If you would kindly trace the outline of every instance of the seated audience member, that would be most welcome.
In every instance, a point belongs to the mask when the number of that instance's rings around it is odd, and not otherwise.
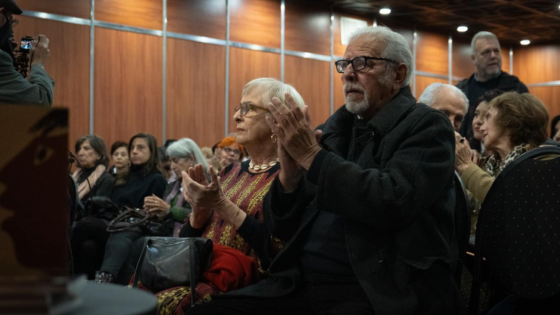
[[[558,115],[553,118],[551,122],[551,131],[550,138],[554,141],[559,145],[560,145],[560,115]]]
[[[456,170],[460,175],[466,187],[478,201],[483,202],[487,193],[495,179],[506,166],[522,154],[543,144],[547,139],[547,126],[549,118],[547,110],[540,100],[534,96],[527,93],[507,92],[497,97],[490,102],[485,122],[480,129],[483,135],[482,140],[487,150],[492,150],[493,154],[482,159],[479,167],[471,161],[471,153],[469,145],[460,135],[456,133]]]
[[[172,170],[171,170],[169,157],[167,155],[166,151],[166,147],[158,147],[158,151],[159,163],[161,167],[164,171],[164,175],[168,181],[168,182],[175,181],[175,177],[172,175],[174,174]]]
[[[198,164],[202,166],[204,174],[208,179],[208,166],[206,160],[197,144],[192,140],[188,138],[184,138],[174,142],[167,148],[167,155],[170,161],[170,169],[174,172],[176,180],[170,183],[167,187],[162,198],[155,196],[149,196],[145,198],[144,208],[149,212],[157,213],[161,217],[171,214],[176,223],[173,233],[176,238],[179,231],[188,215],[192,212],[192,208],[188,203],[184,201],[184,197],[182,193],[182,177],[181,172],[186,171],[190,168]]]
[[[477,101],[477,103],[474,107],[474,114],[472,115],[473,119],[472,126],[472,132],[467,135],[472,148],[484,156],[486,152],[485,148],[482,142],[482,133],[479,128],[483,125],[488,109],[488,104],[496,97],[504,93],[503,91],[497,90],[489,90],[482,95]]]
[[[219,161],[214,154],[211,148],[207,147],[200,148],[202,153],[206,159],[208,166],[212,165],[213,166],[213,170],[216,172],[220,169],[220,165]]]
[[[111,147],[111,155],[113,166],[109,169],[109,173],[114,176],[116,176],[117,172],[121,171],[122,172],[127,171],[124,169],[130,166],[130,161],[128,153],[128,144],[123,141],[116,141]]]
[[[368,27],[354,31],[343,58],[335,63],[337,71],[341,73],[346,104],[332,115],[322,127],[322,136],[318,144],[305,110],[287,104],[294,102],[287,96],[285,101],[274,98],[266,105],[273,117],[267,118],[267,123],[277,138],[281,168],[264,201],[264,219],[273,236],[288,243],[270,265],[267,278],[254,285],[232,292],[189,310],[188,314],[455,314],[464,308],[450,266],[457,258],[458,249],[453,226],[454,192],[453,129],[445,114],[423,105],[418,105],[409,88],[413,60],[409,45],[403,36],[385,27]],[[244,132],[239,132],[240,143]]]
[[[19,104],[32,105],[36,104],[47,105],[52,105],[54,92],[54,81],[46,72],[44,66],[50,57],[49,40],[45,35],[39,35],[34,39],[30,53],[32,57],[29,76],[25,78],[16,70],[14,56],[15,43],[13,41],[13,29],[19,22],[14,18],[14,14],[22,14],[22,11],[16,3],[12,0],[4,0],[0,2],[0,104]]]
[[[157,141],[151,134],[139,133],[131,138],[128,149],[132,165],[127,172],[117,174],[111,198],[113,202],[121,208],[125,206],[132,208],[143,208],[145,198],[154,195],[161,198],[167,185],[163,172],[158,164],[159,161],[157,147]],[[138,228],[125,231],[113,233],[110,235],[105,248],[105,253],[100,272],[96,277],[96,282],[114,282],[122,266],[130,254],[133,241],[143,235],[143,231]],[[173,233],[170,229],[169,234]]]
[[[424,91],[418,100],[419,103],[423,103],[433,108],[443,112],[449,119],[455,131],[458,132],[460,127],[469,107],[468,100],[464,93],[456,87],[451,85],[439,83],[431,83]]]
[[[95,135],[88,135],[79,139],[75,145],[75,150],[79,167],[72,176],[78,186],[78,194],[83,206],[90,197],[99,196],[109,197],[111,193],[113,185],[113,177],[105,171],[108,161],[106,148],[103,140]],[[71,242],[72,254],[74,269],[75,274],[86,274],[89,279],[94,279],[95,272],[100,265],[106,240],[106,224],[103,220],[96,218],[83,218],[76,222],[72,232]]]
[[[241,145],[247,149],[253,159],[240,163],[236,161],[226,166],[221,172],[219,178],[212,172],[212,182],[208,185],[204,180],[204,176],[196,175],[202,171],[201,166],[189,171],[189,175],[184,174],[183,183],[186,198],[194,208],[181,233],[181,237],[208,237],[214,242],[214,253],[226,251],[238,257],[226,266],[227,272],[233,272],[237,280],[227,283],[223,282],[217,277],[225,262],[214,256],[210,270],[204,273],[196,289],[196,301],[208,301],[211,294],[218,294],[256,282],[260,277],[258,269],[267,270],[271,259],[280,248],[280,242],[272,238],[263,221],[262,205],[264,196],[280,169],[277,152],[277,139],[265,122],[265,117],[272,115],[264,105],[274,97],[284,98],[285,93],[290,93],[296,99],[294,106],[304,106],[303,99],[293,87],[271,78],[260,78],[250,82],[243,88],[241,101],[235,110],[234,118],[237,126],[237,142],[225,142],[225,147],[231,147],[226,143],[234,143],[237,148]],[[191,298],[190,287],[179,287],[158,293],[158,314],[181,314],[190,308]],[[249,261],[252,267],[242,280],[239,271],[242,265],[232,264],[237,261]]]
[[[220,141],[217,145],[215,152],[215,156],[218,158],[220,166],[220,170],[224,168],[228,165],[234,162],[240,162],[243,158],[243,146],[236,142],[236,138],[232,136],[228,136]]]
[[[113,177],[106,172],[108,161],[106,149],[104,142],[101,138],[94,135],[88,135],[79,139],[75,145],[75,151],[78,162],[78,169],[74,172],[72,176],[78,186],[78,191],[79,199],[84,202],[91,196],[110,196],[113,184]]]

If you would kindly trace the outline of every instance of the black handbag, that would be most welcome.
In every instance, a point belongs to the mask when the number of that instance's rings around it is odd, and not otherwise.
[[[120,232],[130,230],[136,227],[140,228],[144,233],[153,236],[170,236],[173,232],[173,219],[170,213],[162,219],[156,215],[148,214],[147,215],[143,209],[136,209],[125,207],[126,210],[120,214],[109,223],[107,229],[108,232]]]
[[[96,196],[87,199],[85,203],[85,210],[82,214],[77,220],[81,219],[81,217],[90,217],[90,216],[110,221],[117,217],[120,211],[118,206],[109,198],[104,196]]]
[[[148,237],[145,242],[145,246],[139,259],[136,268],[132,281],[132,286],[137,287],[139,281],[154,292],[159,292],[177,286],[190,286],[191,290],[191,306],[194,306],[195,300],[195,289],[198,281],[203,271],[209,269],[212,259],[212,255],[213,245],[211,240],[206,238],[198,237],[177,238],[171,237]]]

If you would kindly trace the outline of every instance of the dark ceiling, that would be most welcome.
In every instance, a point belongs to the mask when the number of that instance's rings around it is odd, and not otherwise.
[[[560,0],[553,1],[549,0],[484,0],[462,1],[430,0],[413,0],[409,1],[401,0],[389,1],[367,0],[307,0],[312,2],[332,5],[335,11],[354,14],[366,17],[370,19],[376,18],[378,24],[392,26],[402,26],[414,28],[418,30],[428,30],[447,35],[450,34],[455,38],[469,41],[476,32],[484,30],[493,32],[497,35],[503,45],[518,46],[521,39],[531,39],[531,44],[560,43]],[[390,15],[379,15],[379,9],[388,6],[392,11]],[[466,25],[470,29],[465,33],[457,33],[456,28],[460,25]]]

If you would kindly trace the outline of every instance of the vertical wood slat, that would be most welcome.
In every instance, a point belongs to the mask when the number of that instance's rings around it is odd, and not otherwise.
[[[228,132],[235,132],[236,128],[235,122],[233,121],[234,109],[241,99],[242,88],[251,80],[262,77],[270,77],[280,79],[280,55],[272,53],[248,50],[237,48],[230,48],[230,65],[229,80],[230,84],[229,93],[229,108],[227,116],[230,120]]]
[[[96,42],[104,44],[95,46],[95,55],[94,110],[95,114],[94,125],[95,132],[103,137],[109,146],[116,140],[128,141],[131,136],[139,132],[146,132],[156,136],[159,145],[163,142],[162,135],[162,86],[161,82],[162,74],[162,38],[153,36],[100,28],[96,28],[95,33]]]
[[[152,0],[95,0],[95,16],[96,20],[101,21],[127,25],[137,27],[159,30],[162,30],[163,21],[162,20],[163,5],[161,0],[156,1]]]
[[[225,115],[223,101],[225,97],[225,80],[215,80],[225,76],[225,46],[210,45],[175,39],[168,39],[167,50],[167,102],[166,131],[168,139],[176,139],[188,137],[194,140],[200,147],[213,145],[222,138],[225,132],[224,125]],[[212,60],[212,62],[201,63],[200,60]],[[199,74],[204,71],[204,75]]]
[[[290,56],[286,56],[286,83],[293,85],[302,96],[305,102],[309,107],[309,114],[315,127],[320,124],[324,123],[330,115],[330,95],[329,91],[330,81],[329,69],[330,63],[328,62],[308,59]]]

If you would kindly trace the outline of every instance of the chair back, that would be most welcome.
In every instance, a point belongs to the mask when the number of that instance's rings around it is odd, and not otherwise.
[[[517,296],[530,299],[542,299],[560,293],[560,147],[542,147],[523,154],[504,169],[494,182],[483,202],[478,221],[476,235],[475,265],[473,287],[473,294],[477,289],[475,283],[479,284],[481,256],[486,259],[491,276],[491,280],[503,285],[508,292]]]

